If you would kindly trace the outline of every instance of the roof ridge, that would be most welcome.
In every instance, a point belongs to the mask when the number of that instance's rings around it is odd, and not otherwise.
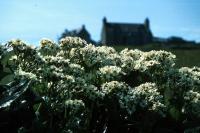
[[[144,23],[129,23],[123,22],[125,23],[113,22],[108,22],[105,24],[109,24],[120,25],[144,25]]]

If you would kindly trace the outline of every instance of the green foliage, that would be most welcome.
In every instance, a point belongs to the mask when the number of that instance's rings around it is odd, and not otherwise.
[[[9,52],[13,53],[3,62],[7,62],[7,66],[2,65],[3,68],[9,68],[11,74],[13,74],[12,84],[6,85],[2,83],[1,87],[0,108],[0,115],[7,111],[12,112],[15,110],[29,113],[27,115],[32,117],[27,120],[22,117],[18,117],[21,122],[15,125],[14,132],[96,132],[153,132],[157,132],[165,130],[177,132],[183,132],[184,130],[198,128],[197,124],[186,124],[189,122],[195,122],[200,120],[199,110],[200,102],[200,68],[196,67],[192,68],[185,67],[181,68],[175,68],[176,57],[172,53],[164,51],[153,51],[145,52],[138,50],[134,50],[124,49],[118,53],[113,47],[101,46],[97,47],[78,38],[67,37],[63,39],[57,44],[51,40],[45,39],[41,40],[41,46],[37,48],[32,47],[20,40],[13,40],[8,42],[4,49],[1,48],[1,63],[3,55]],[[18,121],[14,121],[3,127],[7,128]],[[173,124],[169,127],[167,123]],[[9,116],[14,114],[7,113]],[[3,74],[2,78],[7,76]]]

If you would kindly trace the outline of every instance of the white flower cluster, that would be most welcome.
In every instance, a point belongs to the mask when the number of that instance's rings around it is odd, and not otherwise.
[[[121,61],[121,67],[127,72],[134,70],[135,64],[136,66],[136,61],[139,60],[142,55],[142,51],[135,49],[137,50],[131,50],[125,49],[120,52],[121,59],[120,57]]]
[[[10,41],[9,40],[7,44],[10,46],[15,47],[13,48],[17,47],[20,47],[25,46],[25,42],[21,41],[23,40],[18,39],[14,39]]]
[[[170,90],[171,90],[169,94],[171,95],[173,95],[169,97],[172,97],[173,99],[175,98],[182,97],[181,93],[182,94],[186,93],[188,91],[193,90],[199,92],[200,92],[200,73],[199,68],[195,67],[193,68],[183,67],[179,69],[172,69],[168,71],[166,75],[167,81],[164,86]],[[172,96],[174,95],[176,95],[176,96]]]
[[[86,98],[90,99],[92,102],[98,102],[98,101],[103,99],[104,97],[104,93],[97,88],[96,86],[92,85],[87,85],[83,87],[83,92]]]
[[[136,62],[135,69],[136,69],[143,72],[146,71],[150,71],[148,70],[154,69],[154,73],[156,71],[161,71],[166,70],[174,66],[175,62],[174,64],[175,55],[171,54],[170,52],[162,51],[155,51],[153,50],[149,52],[143,52],[140,58]]]
[[[57,56],[46,56],[42,57],[44,58],[46,64],[50,65],[61,66],[65,65],[69,65],[70,60],[68,59],[63,58],[65,57]]]
[[[131,115],[132,114],[136,111],[136,103],[140,101],[134,101],[136,100],[134,96],[131,93],[130,95],[130,91],[133,89],[126,84],[122,82],[114,81],[110,81],[112,82],[104,83],[101,88],[101,89],[104,94],[104,96],[110,97],[112,100],[114,96],[116,98],[118,99],[118,104],[119,104],[121,109],[125,109],[128,113],[129,114]],[[116,104],[115,102],[114,104]]]
[[[119,56],[116,51],[112,48],[103,46],[101,47],[95,47],[94,45],[90,44],[80,49],[79,50],[80,55],[78,56],[75,53],[75,55],[81,59],[82,64],[89,68],[94,67],[100,67],[108,65],[117,65],[117,63],[119,60]],[[73,56],[74,52],[71,52],[71,58],[75,57]]]
[[[17,64],[19,71],[16,71],[16,75],[22,75],[30,79],[40,79],[40,84],[44,84],[44,91],[46,88],[46,93],[51,95],[46,96],[60,102],[60,104],[65,102],[66,106],[86,106],[87,103],[104,101],[106,97],[113,98],[113,97],[117,98],[120,108],[127,111],[129,115],[132,114],[139,109],[156,112],[164,116],[166,113],[166,104],[163,98],[166,98],[165,91],[169,90],[173,98],[178,98],[180,97],[185,100],[184,107],[185,113],[192,113],[198,116],[200,103],[199,101],[200,83],[200,68],[184,68],[178,69],[174,68],[175,55],[165,51],[157,51],[143,52],[139,50],[131,50],[125,49],[118,53],[113,47],[101,46],[97,47],[91,44],[87,44],[84,40],[76,37],[67,37],[60,40],[60,45],[55,46],[56,48],[51,51],[50,47],[56,45],[53,41],[46,39],[41,41],[41,47],[37,49],[27,48],[22,41],[18,40],[9,42],[14,48],[20,46],[26,47],[26,51],[14,55],[12,59],[22,61]],[[35,52],[34,56],[28,55],[29,51]],[[43,48],[48,46],[49,51]],[[140,76],[143,74],[149,77]],[[131,75],[134,72],[139,72],[135,74]],[[178,91],[184,91],[179,94]],[[158,81],[154,79],[161,79]],[[147,83],[149,82],[155,82],[153,83]],[[190,108],[193,110],[190,112]],[[133,84],[129,82],[134,82]]]
[[[79,100],[75,99],[73,100],[67,100],[65,101],[65,105],[67,108],[71,108],[76,110],[80,108],[81,107],[85,107],[85,105],[82,100]]]
[[[99,72],[98,70],[97,72],[100,79],[99,80],[103,81],[101,82],[116,80],[118,79],[119,80],[123,73],[120,67],[114,66],[106,66],[99,68]]]
[[[179,69],[179,72],[181,76],[181,81],[179,82],[187,83],[190,87],[194,88],[198,88],[198,91],[200,91],[200,68],[195,67],[191,68],[185,67],[183,67]]]
[[[11,49],[9,50],[13,50],[14,54],[15,54],[20,57],[25,59],[28,58],[26,59],[31,59],[35,58],[33,57],[36,53],[36,50],[34,46],[32,45],[26,45],[26,43],[21,40],[17,39],[16,39],[9,41],[7,44],[7,46]]]
[[[156,111],[162,114],[163,115],[164,115],[165,105],[162,103],[164,103],[164,99],[162,95],[159,92],[157,87],[155,83],[144,83],[146,84],[142,84],[134,89],[133,91],[132,89],[132,92],[135,96],[140,102],[139,101],[139,106],[143,108],[147,108],[146,107],[151,110]]]
[[[185,103],[185,104],[182,110],[184,114],[185,113],[188,114],[192,114],[198,117],[200,117],[200,93],[198,92],[196,92],[192,90],[191,90],[187,92],[184,97]]]
[[[66,77],[63,75],[72,75],[76,77],[83,77],[84,75],[84,71],[85,71],[83,67],[82,66],[78,64],[70,63],[70,60],[59,56],[44,56],[45,63],[43,67],[44,67],[43,72],[44,72],[43,75],[45,72],[45,75],[53,75],[51,74],[57,75],[56,78],[59,74],[60,76],[61,77]]]
[[[152,51],[146,53],[148,54],[143,54],[143,58],[145,58],[147,60],[155,60],[159,62],[163,65],[167,67],[172,67],[176,64],[174,62],[176,57],[175,55],[169,52],[161,50],[159,51],[152,50]]]
[[[85,107],[85,103],[81,100],[75,99],[72,100],[66,100],[65,103],[65,108],[64,112],[65,110],[64,118],[67,119],[67,122],[64,128],[64,132],[70,133],[75,131],[79,131],[81,127],[82,128],[86,128],[81,126],[85,126],[84,124],[86,120],[84,117],[86,111]]]
[[[127,49],[122,50],[120,53],[121,56],[125,56],[125,57],[129,56],[133,58],[133,60],[137,60],[142,56],[143,52],[137,49],[133,50],[130,50],[126,48]]]
[[[79,48],[83,47],[87,45],[87,42],[84,40],[78,37],[64,37],[66,38],[62,38],[60,41],[60,45],[62,49],[69,50],[73,48]]]
[[[131,50],[125,49],[120,52],[121,60],[122,65],[121,66],[125,71],[130,72],[128,71],[138,70],[142,72],[151,72],[152,68],[155,73],[155,70],[159,71],[167,69],[174,66],[175,55],[171,54],[170,52],[162,51],[154,51],[154,50],[147,52],[143,52],[139,50]]]
[[[166,108],[164,104],[164,100],[163,96],[159,93],[157,87],[155,83],[144,83],[146,84],[141,84],[140,86],[130,89],[126,95],[120,97],[120,100],[119,100],[121,107],[126,109],[129,114],[131,114],[133,113],[139,108],[151,110],[159,113],[160,115],[165,116],[166,112]]]
[[[128,90],[129,88],[129,86],[123,82],[115,81],[110,81],[112,82],[107,82],[103,84],[102,83],[101,90],[103,93],[103,94],[108,95],[112,95],[116,94],[119,95],[119,93],[122,93]]]
[[[85,70],[81,65],[72,63],[68,65],[70,66],[68,68],[66,67],[62,69],[67,73],[68,73],[77,77],[83,77],[84,75]]]
[[[42,55],[51,55],[55,56],[57,52],[56,52],[59,48],[54,41],[53,41],[49,39],[43,38],[40,42],[40,46],[39,50]]]
[[[56,46],[55,42],[49,39],[43,38],[40,42],[41,49],[42,48],[52,48]]]
[[[26,72],[20,69],[15,72],[16,78],[23,79],[37,80],[37,76],[34,74],[30,72]]]
[[[157,69],[158,66],[159,68],[160,63],[158,61],[152,60],[147,61],[143,60],[145,58],[143,58],[141,59],[137,61],[136,60],[136,64],[134,68],[134,69],[138,70],[142,72],[148,71],[153,68]]]

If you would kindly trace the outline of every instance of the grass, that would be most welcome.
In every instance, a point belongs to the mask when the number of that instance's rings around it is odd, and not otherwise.
[[[168,50],[171,52],[176,55],[177,58],[176,63],[178,67],[186,66],[189,67],[196,66],[200,67],[200,49],[186,50],[180,50],[176,49],[178,50]]]
[[[158,50],[164,50],[170,52],[171,52],[176,55],[176,67],[191,67],[196,66],[200,67],[200,46],[190,47],[172,48],[164,46],[166,47],[164,47],[158,44],[147,44],[149,45],[144,45],[138,46],[140,45],[135,46],[131,45],[133,46],[128,45],[124,46],[123,45],[113,46],[117,51],[120,51],[125,48],[132,49],[138,49],[143,51]]]

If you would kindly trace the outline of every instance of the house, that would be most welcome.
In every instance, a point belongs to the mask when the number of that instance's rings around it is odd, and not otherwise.
[[[113,45],[130,45],[145,44],[150,43],[153,41],[153,37],[152,33],[150,29],[150,22],[148,18],[145,19],[144,23],[138,23],[140,24],[132,23],[116,23],[108,22],[106,18],[104,16],[103,21],[103,25],[101,33],[101,42],[102,44]]]
[[[80,28],[69,31],[67,29],[62,33],[60,38],[59,39],[69,36],[75,37],[79,37],[83,39],[89,43],[91,43],[95,44],[95,41],[92,40],[90,34],[85,27],[85,25],[81,25],[83,26]]]

